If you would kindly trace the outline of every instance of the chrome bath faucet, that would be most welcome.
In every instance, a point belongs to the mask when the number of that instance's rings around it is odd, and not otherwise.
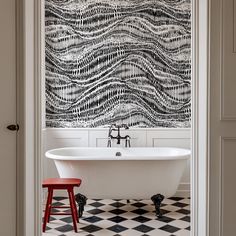
[[[130,142],[130,138],[131,139],[129,135],[123,136],[120,135],[120,130],[121,128],[128,129],[129,129],[128,125],[124,124],[119,125],[115,124],[112,124],[109,128],[108,136],[108,140],[107,147],[111,147],[112,139],[116,139],[117,140],[117,144],[120,144],[120,142],[123,138],[125,141],[125,147],[129,147],[131,146]],[[117,131],[117,135],[115,136],[112,135],[112,133],[113,131]]]

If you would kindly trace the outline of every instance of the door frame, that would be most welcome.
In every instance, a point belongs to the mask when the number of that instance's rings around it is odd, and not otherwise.
[[[18,152],[17,170],[18,174],[17,183],[18,194],[17,199],[17,235],[32,236],[41,236],[41,221],[42,217],[41,206],[42,198],[41,183],[42,149],[41,151],[42,137],[42,92],[42,65],[44,65],[42,58],[42,27],[41,20],[43,19],[42,2],[35,0],[16,0],[17,4],[16,12],[17,18],[17,47],[18,95],[18,121],[20,125]],[[209,236],[209,231],[208,227],[209,217],[209,133],[208,131],[210,126],[209,121],[208,109],[209,105],[209,39],[210,11],[210,0],[192,0],[192,135],[191,133],[192,140],[191,144],[192,148],[191,173],[191,236]]]

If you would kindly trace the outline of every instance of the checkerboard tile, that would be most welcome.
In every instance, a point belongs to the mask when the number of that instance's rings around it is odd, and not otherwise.
[[[190,198],[185,198],[173,197],[164,200],[161,208],[164,214],[162,218],[156,218],[154,206],[151,200],[130,200],[130,204],[125,200],[118,199],[114,200],[108,199],[88,199],[83,216],[78,225],[78,234],[73,231],[72,217],[68,216],[64,216],[60,215],[51,217],[50,221],[47,225],[47,229],[43,236],[72,236],[76,235],[85,236],[190,236]],[[54,197],[53,205],[68,205],[68,199],[64,197]]]

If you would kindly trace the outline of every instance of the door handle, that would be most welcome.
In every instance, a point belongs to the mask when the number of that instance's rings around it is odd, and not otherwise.
[[[17,123],[16,125],[12,124],[12,125],[7,126],[7,130],[8,129],[12,131],[18,131],[19,130],[19,126]]]

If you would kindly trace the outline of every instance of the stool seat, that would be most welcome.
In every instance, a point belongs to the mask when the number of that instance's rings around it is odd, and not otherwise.
[[[74,229],[76,233],[77,231],[77,224],[75,223],[79,222],[79,216],[77,210],[74,193],[73,189],[75,188],[73,187],[79,187],[81,183],[81,179],[73,178],[50,178],[43,180],[42,187],[44,188],[48,188],[48,195],[47,200],[44,217],[43,224],[43,232],[45,232],[47,223],[50,219],[50,215],[72,215]],[[67,190],[69,198],[70,205],[69,207],[65,206],[53,206],[52,203],[53,196],[53,192],[56,188],[57,191],[58,189],[63,190]],[[71,213],[67,213],[63,212],[62,213],[58,212],[51,212],[52,208],[69,208],[71,209]]]
[[[42,186],[43,188],[51,186],[54,186],[56,189],[56,187],[65,186],[65,185],[70,186],[79,187],[82,181],[80,180],[82,179],[72,178],[50,178],[43,180]]]

